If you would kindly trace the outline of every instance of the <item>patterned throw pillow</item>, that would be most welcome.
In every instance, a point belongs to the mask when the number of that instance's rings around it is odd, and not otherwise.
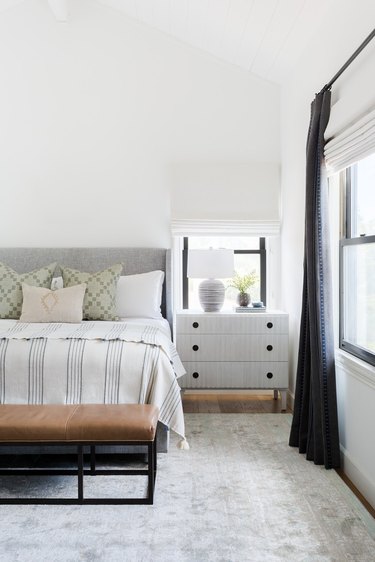
[[[83,318],[87,320],[117,320],[116,309],[116,289],[118,280],[122,271],[122,264],[116,264],[109,268],[96,273],[87,273],[61,266],[64,287],[68,287],[79,284],[86,283],[87,287],[83,305]]]
[[[55,290],[39,287],[34,287],[24,283],[22,284],[23,296],[22,313],[20,319],[21,322],[30,323],[58,322],[59,323],[79,323],[82,321],[83,307],[83,302],[86,289],[86,284],[82,284],[70,287]]]
[[[0,262],[0,318],[5,319],[19,319],[21,314],[23,297],[22,290],[22,283],[24,282],[30,285],[35,286],[50,288],[53,275],[57,264],[53,263],[40,269],[34,270],[28,273],[19,274],[8,266]]]

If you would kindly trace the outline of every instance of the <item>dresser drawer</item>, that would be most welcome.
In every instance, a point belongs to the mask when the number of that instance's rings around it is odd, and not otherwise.
[[[247,388],[260,389],[286,389],[288,386],[288,362],[273,363],[265,362],[238,362],[234,363],[220,362],[197,362],[184,362],[184,366],[187,372],[184,376],[179,379],[179,383],[182,388],[190,389],[197,388],[222,388],[243,389]]]
[[[247,335],[193,335],[179,334],[177,341],[177,350],[183,362],[194,361],[267,361],[271,362],[276,361],[288,361],[288,335],[253,335],[250,337]]]
[[[265,313],[254,313],[250,315],[238,313],[229,315],[185,315],[181,314],[177,315],[177,319],[176,328],[177,334],[288,334],[288,315],[269,315]]]

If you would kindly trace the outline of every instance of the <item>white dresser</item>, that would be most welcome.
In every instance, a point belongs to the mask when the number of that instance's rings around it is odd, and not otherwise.
[[[184,310],[176,314],[176,343],[178,351],[187,373],[179,381],[182,389],[273,389],[276,395],[280,390],[282,401],[282,409],[286,410],[286,393],[288,386],[288,315],[282,312],[274,311],[246,313],[207,313]]]

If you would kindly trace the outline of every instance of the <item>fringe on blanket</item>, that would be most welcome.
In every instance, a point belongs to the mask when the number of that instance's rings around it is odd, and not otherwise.
[[[178,449],[183,450],[189,450],[190,448],[188,441],[186,439],[182,439],[178,442],[177,447]]]

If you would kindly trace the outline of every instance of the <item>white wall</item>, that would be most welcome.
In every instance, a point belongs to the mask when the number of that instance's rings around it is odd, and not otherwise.
[[[170,184],[169,167],[174,162],[199,164],[221,162],[236,167],[237,163],[253,165],[270,162],[272,167],[279,162],[279,88],[271,84],[128,19],[124,15],[89,0],[70,2],[71,16],[69,24],[57,24],[45,0],[28,0],[0,15],[0,65],[2,85],[0,89],[0,176],[1,202],[0,245],[5,246],[106,246],[111,245],[166,246],[170,244]],[[265,182],[259,182],[247,196],[251,200],[268,188]],[[243,201],[238,201],[239,208],[243,209]]]
[[[270,162],[247,164],[227,164],[219,162],[214,164],[176,164],[171,167],[171,212],[173,219],[231,220],[279,220],[280,214],[280,175],[279,164]]]
[[[282,284],[282,295],[283,307],[290,313],[290,389],[294,392],[297,360],[303,272],[304,214],[305,190],[305,149],[310,113],[310,105],[315,95],[330,79],[371,31],[375,20],[375,5],[372,0],[362,0],[358,3],[342,3],[340,11],[336,13],[334,18],[325,21],[317,39],[301,56],[300,63],[282,87],[281,101],[282,159]],[[375,387],[365,383],[365,377],[355,377],[350,374],[353,370],[349,365],[344,374],[342,367],[338,365],[337,376],[339,417],[341,441],[344,454],[344,466],[356,485],[365,492],[369,500],[375,504],[375,459],[369,451],[373,443],[373,429],[375,425]],[[337,129],[362,113],[365,108],[374,104],[373,71],[375,60],[375,44],[371,44],[332,88],[333,100],[336,105],[331,112]]]

